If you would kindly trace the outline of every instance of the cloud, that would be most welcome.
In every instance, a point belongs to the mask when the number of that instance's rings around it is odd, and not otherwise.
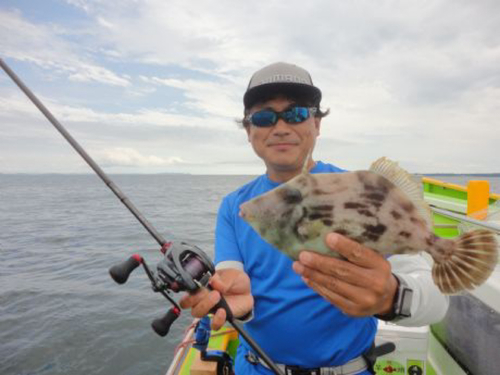
[[[0,49],[4,57],[35,64],[55,75],[63,75],[74,81],[81,82],[97,82],[109,85],[125,87],[130,85],[130,80],[96,64],[91,60],[83,56],[77,49],[82,47],[69,42],[66,39],[68,32],[55,26],[39,24],[30,22],[24,18],[19,11],[0,10],[0,36]]]
[[[80,63],[76,68],[65,69],[71,72],[71,71],[76,70],[76,72],[69,74],[68,79],[79,82],[89,82],[93,81],[112,85],[121,86],[127,86],[130,84],[129,80],[123,77],[124,76],[120,77],[107,69],[98,66],[87,64]]]
[[[178,79],[140,76],[142,81],[156,85],[160,85],[175,88],[183,91],[187,101],[186,106],[193,109],[201,111],[206,114],[222,117],[230,117],[234,114],[242,112],[240,101],[236,99],[234,93],[238,91],[238,87],[231,82],[224,81],[222,82],[217,82],[202,80],[187,79],[185,80]]]
[[[17,92],[13,93],[14,90],[0,90],[1,95],[0,98],[0,113],[4,116],[13,116],[15,117],[19,115],[34,115],[38,113],[38,111],[34,105],[25,98],[21,92]]]
[[[235,68],[230,62],[238,62],[237,66],[245,65],[250,66],[240,55],[247,46],[239,43],[238,33],[242,28],[239,9],[248,10],[252,7],[243,2],[238,3],[210,1],[197,4],[195,13],[191,6],[182,1],[165,1],[151,0],[138,5],[136,1],[124,1],[115,6],[99,1],[79,1],[78,6],[83,7],[97,20],[100,27],[94,31],[100,35],[101,40],[116,47],[115,49],[125,56],[149,63],[166,64],[172,63],[199,69],[205,63],[217,62],[210,71],[226,72]],[[225,58],[226,64],[220,64]],[[225,56],[220,55],[222,49]]]
[[[448,1],[402,4],[361,2],[364,11],[360,13],[360,5],[347,2],[317,2],[309,4],[293,0],[286,3],[272,2],[255,6],[246,2],[222,1],[208,1],[198,4],[196,13],[189,2],[152,0],[139,4],[134,1],[123,1],[118,8],[102,1],[78,1],[79,6],[84,6],[99,25],[95,32],[102,44],[110,45],[123,58],[152,64],[175,65],[207,73],[211,77],[224,79],[214,83],[168,77],[150,76],[150,82],[182,89],[193,107],[212,112],[217,111],[217,102],[239,114],[242,93],[252,71],[266,63],[281,60],[293,61],[309,69],[324,92],[326,104],[349,114],[358,111],[371,111],[377,114],[378,108],[393,107],[437,106],[453,104],[469,91],[499,85],[497,62],[500,58],[500,49],[495,47],[494,38],[498,34],[499,6],[494,2],[471,3],[462,1],[460,8]],[[296,9],[301,9],[300,24],[298,28]]]
[[[227,170],[225,160],[241,155],[241,171],[247,170],[246,161],[257,160],[234,121],[242,112],[242,96],[251,74],[265,64],[277,61],[294,62],[308,69],[323,93],[323,106],[331,108],[331,114],[323,120],[316,158],[339,163],[344,168],[364,168],[377,157],[385,155],[400,161],[403,166],[420,171],[440,171],[466,168],[473,172],[498,171],[497,163],[490,157],[496,153],[500,135],[497,130],[500,110],[500,50],[498,40],[500,32],[500,2],[488,0],[479,2],[438,0],[430,2],[413,1],[402,3],[387,1],[373,2],[317,1],[305,3],[299,0],[264,2],[258,6],[248,1],[208,0],[195,4],[179,0],[126,0],[116,3],[100,0],[68,0],[61,6],[70,9],[74,20],[48,12],[43,20],[37,20],[33,12],[0,10],[0,36],[0,49],[31,76],[42,90],[42,99],[60,120],[69,124],[93,148],[123,147],[167,160],[174,154],[186,162],[171,166],[192,170],[196,161],[203,160],[199,171]],[[0,96],[1,121],[6,118],[11,125],[2,129],[2,135],[14,129],[33,129],[23,117],[32,119],[34,111],[9,91]]]
[[[142,126],[147,124],[162,127],[190,127],[219,128],[232,121],[232,119],[226,117],[225,122],[221,122],[219,118],[207,117],[188,113],[182,114],[160,108],[139,108],[129,112],[105,112],[86,107],[66,105],[47,97],[39,96],[39,98],[57,119],[62,122],[93,123],[97,123],[108,124],[118,126]],[[42,116],[33,104],[26,99],[21,93],[13,92],[4,90],[4,96],[0,98],[0,110],[3,116],[9,117],[26,116],[39,118]]]
[[[182,164],[183,160],[178,157],[169,157],[167,159],[152,155],[144,155],[136,150],[129,148],[114,148],[95,152],[97,159],[102,165],[112,167],[118,166],[121,167],[155,167],[170,166],[176,164]]]

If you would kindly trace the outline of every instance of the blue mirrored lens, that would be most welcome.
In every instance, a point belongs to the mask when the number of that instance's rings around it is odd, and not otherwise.
[[[300,123],[306,120],[309,116],[309,112],[308,108],[304,107],[294,107],[284,112],[283,112],[282,116],[287,123]]]
[[[265,110],[254,113],[251,117],[251,122],[256,126],[262,126],[260,127],[271,126],[273,125],[277,122],[278,116],[276,112],[269,110]]]

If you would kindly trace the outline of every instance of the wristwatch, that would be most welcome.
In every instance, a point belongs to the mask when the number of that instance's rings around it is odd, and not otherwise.
[[[392,310],[389,313],[381,315],[375,315],[376,318],[386,321],[395,322],[405,318],[411,317],[411,309],[413,297],[413,289],[411,289],[404,279],[397,276],[398,275],[393,274],[398,282],[398,287],[395,294],[394,299]]]

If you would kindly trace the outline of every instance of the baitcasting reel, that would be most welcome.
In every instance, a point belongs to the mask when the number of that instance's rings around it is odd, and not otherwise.
[[[110,268],[109,272],[114,281],[120,284],[124,284],[133,270],[141,264],[152,283],[153,291],[160,293],[172,303],[173,307],[162,317],[152,322],[152,328],[159,336],[166,336],[173,322],[180,316],[181,310],[179,306],[170,295],[173,292],[187,291],[189,293],[193,293],[204,287],[211,289],[208,283],[211,276],[215,273],[215,269],[211,261],[205,253],[198,247],[184,242],[176,243],[166,242],[160,250],[166,255],[158,264],[156,275],[151,271],[141,256],[136,253],[127,260]],[[276,375],[285,375],[242,327],[241,323],[236,320],[225,299],[221,297],[220,302],[212,309],[212,313],[221,307],[225,310],[227,320],[254,350]]]
[[[124,284],[127,280],[132,271],[142,264],[144,269],[152,284],[153,291],[160,293],[172,303],[173,307],[162,317],[153,321],[152,326],[153,330],[160,336],[166,336],[172,324],[180,315],[180,307],[173,299],[170,294],[185,291],[192,293],[196,292],[199,288],[206,287],[210,278],[215,272],[214,266],[206,254],[198,247],[184,242],[176,243],[169,242],[162,247],[162,251],[165,255],[163,259],[157,264],[157,270],[156,274],[151,271],[142,257],[137,254],[132,255],[129,259],[110,268],[109,272],[114,281],[120,284]]]

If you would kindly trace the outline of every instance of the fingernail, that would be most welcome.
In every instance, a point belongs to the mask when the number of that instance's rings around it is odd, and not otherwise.
[[[311,254],[308,252],[303,251],[303,252],[300,253],[299,258],[301,262],[307,264],[311,262],[312,260],[312,254]]]
[[[294,262],[292,266],[293,270],[298,274],[302,274],[304,270],[304,266],[298,262]]]
[[[328,244],[333,247],[337,244],[338,240],[338,235],[335,233],[330,233],[327,237]]]
[[[219,302],[220,296],[219,298],[219,293],[214,291],[212,291],[209,295],[209,297],[210,301],[215,303]]]

